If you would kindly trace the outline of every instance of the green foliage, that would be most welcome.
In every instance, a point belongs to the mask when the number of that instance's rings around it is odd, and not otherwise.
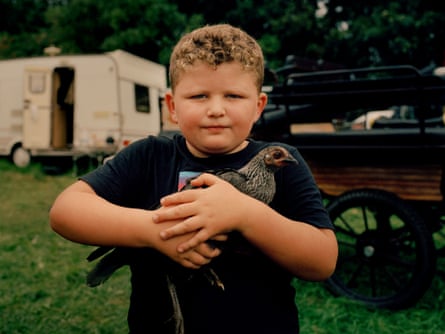
[[[43,174],[39,165],[34,164],[26,169],[18,169],[5,159],[0,159],[0,232],[0,333],[11,334],[27,333],[40,334],[74,334],[83,333],[106,334],[123,333],[127,331],[126,316],[130,291],[128,268],[123,268],[102,286],[92,289],[85,286],[85,276],[91,265],[84,259],[93,248],[67,241],[52,231],[48,224],[48,211],[57,194],[76,179],[70,172],[64,175],[52,176]],[[395,332],[432,334],[442,333],[445,326],[443,311],[445,307],[445,285],[443,273],[445,269],[445,258],[439,260],[440,271],[424,298],[413,308],[401,311],[367,309],[349,300],[330,295],[322,284],[295,280],[302,333],[321,334],[376,334],[391,334]]]
[[[32,55],[41,54],[44,47],[48,46],[49,42],[47,38],[47,25],[45,21],[43,13],[52,5],[50,1],[28,0],[0,0],[0,11],[1,15],[0,26],[0,58],[8,58],[23,57]],[[59,2],[53,1],[54,5]]]
[[[442,14],[444,7],[442,3],[415,0],[405,1],[374,1],[368,6],[358,2],[339,0],[333,0],[329,2],[330,13],[320,20],[325,21],[325,27],[329,27],[330,40],[326,40],[327,49],[337,60],[341,57],[346,65],[353,66],[385,65],[406,64],[422,67],[434,62],[440,65],[444,60],[444,28],[445,18]],[[338,28],[338,22],[345,22],[350,26],[347,31],[336,33],[331,30]]]
[[[0,0],[0,10],[2,17],[0,24],[0,58],[8,58],[41,55],[44,48],[51,44],[61,47],[64,53],[93,53],[109,51],[119,48],[167,65],[171,48],[182,34],[201,25],[226,22],[242,28],[258,39],[263,48],[269,65],[274,68],[282,65],[287,55],[294,55],[318,61],[330,62],[350,67],[401,64],[410,64],[422,68],[433,62],[440,65],[444,62],[445,40],[445,3],[440,1],[407,0],[402,2],[394,0],[388,1],[379,0],[368,3],[346,0],[293,1],[283,0],[214,0],[211,5],[205,0],[58,0]],[[326,9],[324,15],[317,15],[317,5]]]
[[[110,51],[116,49],[123,49],[143,57],[166,64],[168,60],[165,55],[169,54],[173,45],[183,32],[186,26],[187,18],[177,10],[176,5],[167,1],[145,0],[122,1],[72,0],[65,6],[60,6],[49,9],[46,15],[51,27],[49,32],[52,37],[52,41],[66,52],[70,53],[90,53]],[[198,24],[202,22],[194,22]]]

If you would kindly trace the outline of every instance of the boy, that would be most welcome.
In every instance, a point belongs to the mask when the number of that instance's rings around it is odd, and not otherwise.
[[[198,29],[182,37],[172,52],[170,66],[171,91],[164,96],[171,118],[178,124],[182,134],[172,138],[150,137],[130,145],[103,166],[83,177],[60,194],[50,212],[51,226],[56,232],[73,241],[86,244],[120,246],[140,249],[140,254],[131,262],[132,290],[128,320],[131,333],[170,333],[168,301],[154,298],[153,291],[166,285],[157,275],[152,253],[165,255],[185,267],[195,269],[211,263],[225,287],[223,291],[195,279],[177,286],[187,334],[243,333],[298,334],[298,317],[294,300],[295,292],[290,284],[293,277],[311,280],[324,280],[333,273],[337,256],[337,244],[329,218],[322,204],[319,192],[305,163],[295,148],[284,145],[300,163],[282,168],[275,176],[277,185],[275,197],[269,206],[240,192],[228,183],[211,174],[203,173],[192,182],[197,189],[176,192],[184,174],[224,168],[238,169],[269,143],[247,139],[251,129],[260,116],[267,102],[267,96],[261,92],[264,70],[263,53],[254,39],[241,30],[229,25],[214,25]],[[231,252],[212,247],[209,239],[225,240],[231,230],[240,234],[250,252]]]

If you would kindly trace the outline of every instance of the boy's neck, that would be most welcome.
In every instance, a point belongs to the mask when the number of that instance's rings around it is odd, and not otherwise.
[[[186,140],[186,146],[190,153],[194,156],[198,158],[207,158],[214,155],[227,155],[239,152],[247,147],[249,142],[245,140],[239,145],[235,148],[231,150],[224,152],[210,153],[212,152],[205,152],[198,150]]]

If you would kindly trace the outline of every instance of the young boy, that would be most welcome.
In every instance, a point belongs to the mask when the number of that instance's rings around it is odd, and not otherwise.
[[[264,70],[262,51],[254,39],[240,29],[225,24],[203,27],[183,36],[171,54],[170,73],[171,90],[165,97],[171,117],[178,124],[182,134],[171,139],[162,137],[148,137],[129,146],[100,168],[86,175],[62,192],[53,204],[50,214],[51,226],[56,232],[70,240],[85,244],[118,246],[140,249],[140,254],[131,262],[132,290],[128,320],[131,333],[170,333],[168,301],[156,299],[152,291],[165,288],[165,281],[158,275],[153,253],[162,254],[185,267],[196,269],[210,263],[225,286],[224,291],[197,280],[182,283],[177,288],[187,334],[249,334],[298,334],[298,318],[291,281],[294,276],[309,280],[324,280],[333,273],[337,256],[337,245],[330,220],[323,206],[318,189],[303,159],[295,148],[284,145],[298,161],[298,165],[286,166],[276,173],[276,194],[270,206],[240,192],[228,183],[209,173],[202,173],[192,184],[199,188],[176,192],[186,173],[228,168],[238,169],[269,143],[248,139],[252,126],[260,116],[267,102],[267,96],[261,92]],[[248,253],[224,251],[205,242],[210,239],[225,240],[231,231],[236,231],[250,248]]]

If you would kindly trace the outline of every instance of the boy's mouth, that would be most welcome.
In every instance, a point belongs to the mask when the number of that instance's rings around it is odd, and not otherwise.
[[[218,126],[212,126],[210,127],[206,127],[204,128],[207,132],[212,133],[219,133],[225,130],[228,127]]]
[[[229,127],[230,126],[219,124],[214,124],[210,125],[206,125],[201,128],[203,128],[210,131],[220,131],[225,129]]]

